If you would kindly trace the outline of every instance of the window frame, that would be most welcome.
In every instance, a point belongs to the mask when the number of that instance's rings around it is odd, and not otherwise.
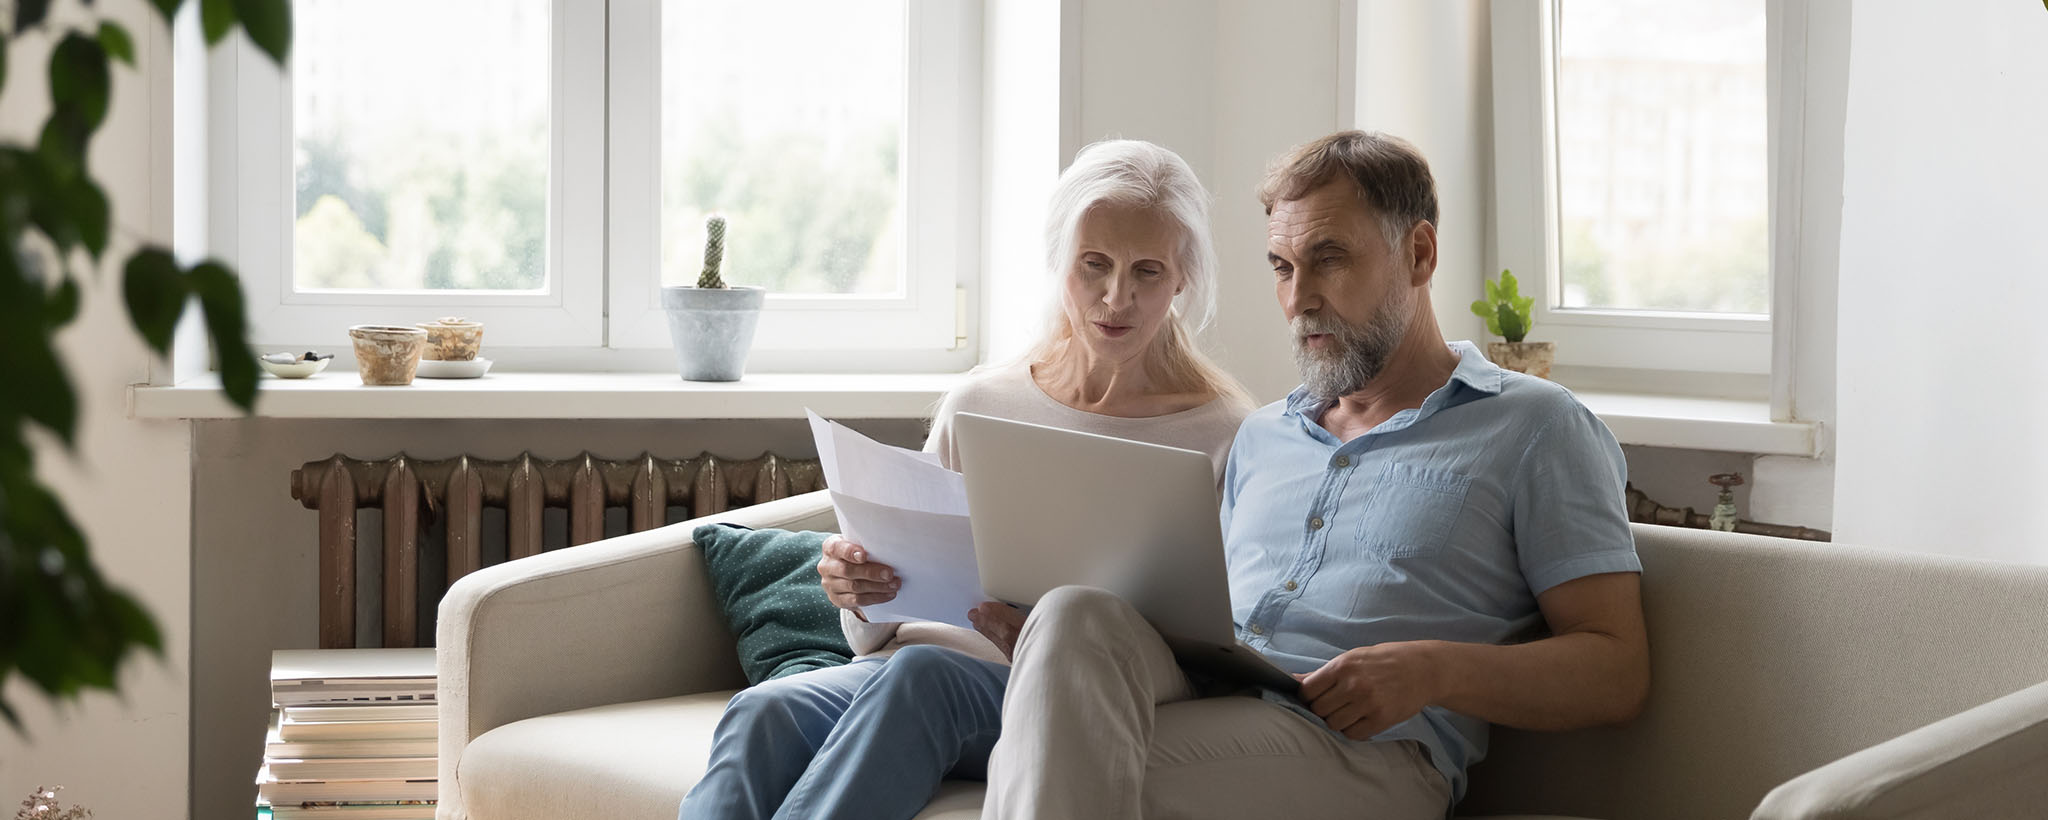
[[[1796,281],[1799,243],[1798,192],[1800,182],[1798,126],[1805,96],[1800,74],[1787,68],[1803,64],[1805,0],[1766,0],[1767,155],[1770,313],[1766,316],[1667,311],[1559,307],[1561,263],[1555,93],[1558,0],[1496,0],[1492,5],[1492,30],[1496,259],[1503,267],[1516,268],[1540,259],[1539,275],[1520,278],[1537,286],[1534,320],[1537,338],[1557,342],[1556,360],[1559,365],[1642,371],[1667,371],[1754,376],[1772,374],[1778,327],[1793,309],[1785,283]]]
[[[295,291],[292,286],[293,165],[291,80],[240,38],[209,57],[210,171],[212,242],[243,276],[252,341],[269,349],[348,349],[346,327],[366,323],[412,323],[455,314],[486,322],[492,358],[516,369],[587,370],[657,370],[672,367],[665,316],[660,308],[660,0],[551,0],[551,59],[548,287],[540,293]],[[907,292],[899,298],[778,296],[771,293],[756,335],[749,368],[758,372],[959,371],[976,364],[977,344],[971,326],[981,287],[981,1],[907,0],[907,89],[903,171]]]
[[[232,234],[214,241],[241,273],[252,342],[293,349],[347,346],[349,325],[423,322],[455,314],[485,323],[495,347],[596,347],[603,338],[602,278],[569,276],[566,271],[603,269],[603,103],[605,19],[577,0],[551,0],[547,285],[538,292],[356,291],[297,292],[292,286],[294,197],[292,76],[264,60],[243,37],[213,53],[210,104],[218,133],[230,138],[215,141],[211,166],[214,224],[232,227]]]
[[[901,164],[905,211],[904,258],[907,291],[898,297],[801,296],[769,294],[753,346],[758,353],[787,354],[858,351],[873,361],[892,363],[889,353],[971,351],[961,320],[979,265],[979,53],[980,31],[979,4],[932,0],[907,0],[906,124]],[[609,345],[621,349],[667,348],[671,343],[660,302],[660,157],[662,4],[657,0],[611,0],[612,213]],[[970,358],[956,361],[957,368],[973,364]]]

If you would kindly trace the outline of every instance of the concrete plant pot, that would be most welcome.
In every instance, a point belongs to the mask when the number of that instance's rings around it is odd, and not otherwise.
[[[1542,378],[1548,379],[1554,359],[1555,342],[1490,342],[1487,347],[1487,356],[1494,363],[1502,368]]]
[[[762,287],[737,286],[721,289],[710,289],[681,286],[662,287],[661,295],[682,379],[692,381],[738,381],[742,376],[766,293]]]

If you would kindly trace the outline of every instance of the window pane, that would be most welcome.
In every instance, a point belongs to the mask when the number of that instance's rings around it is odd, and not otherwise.
[[[298,289],[414,290],[539,290],[547,285],[550,50],[549,0],[294,0],[293,91],[295,189],[294,285]]]
[[[842,0],[681,0],[662,3],[662,282],[669,285],[693,285],[702,267],[705,214],[719,211],[729,219],[723,278],[730,284],[760,285],[780,293],[890,295],[904,292],[902,188],[899,169],[906,108],[904,0],[853,2]]]
[[[1762,314],[1769,311],[1768,208],[1765,13],[1763,0],[1560,0],[1557,111],[1563,306]]]

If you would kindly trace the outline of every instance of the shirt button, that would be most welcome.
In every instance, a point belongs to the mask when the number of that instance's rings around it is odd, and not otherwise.
[[[1261,626],[1254,624],[1248,628],[1254,634],[1263,634],[1263,629]]]
[[[1284,584],[1284,588],[1289,591],[1297,590],[1297,582],[1290,580]]]
[[[1333,461],[1335,468],[1344,468],[1349,466],[1350,460],[1347,456],[1339,456]]]
[[[1310,520],[1309,524],[1311,530],[1320,530],[1324,525],[1324,520],[1319,517],[1315,517]]]

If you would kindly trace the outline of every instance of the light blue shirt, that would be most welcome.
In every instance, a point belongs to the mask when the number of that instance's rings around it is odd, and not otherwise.
[[[1287,671],[1306,674],[1349,649],[1381,643],[1429,639],[1502,645],[1541,636],[1545,626],[1535,598],[1555,585],[1593,574],[1641,571],[1624,510],[1625,461],[1610,431],[1566,390],[1552,382],[1497,368],[1468,341],[1450,344],[1461,359],[1450,379],[1415,409],[1404,409],[1360,437],[1344,443],[1317,423],[1326,405],[1300,390],[1246,418],[1230,453],[1221,510],[1233,610],[1240,638]],[[1377,741],[1412,739],[1423,743],[1458,799],[1464,795],[1466,768],[1484,757],[1488,738],[1487,722],[1434,706],[1373,738]],[[1308,714],[1297,701],[1269,693],[1268,697]]]

